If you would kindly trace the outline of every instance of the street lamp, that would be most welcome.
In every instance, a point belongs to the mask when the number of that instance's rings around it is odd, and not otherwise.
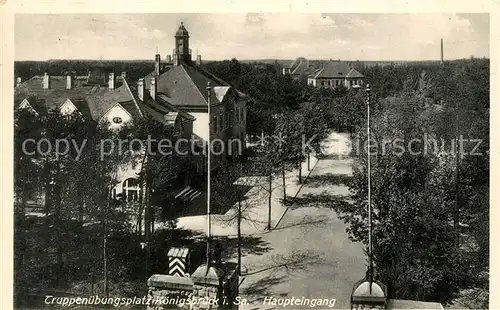
[[[207,166],[208,166],[207,173],[207,236],[206,253],[207,273],[209,269],[210,259],[210,249],[211,227],[211,208],[210,210],[211,185],[211,138],[210,140],[211,134],[211,91],[212,87],[210,82],[207,82],[207,86],[206,88],[207,92],[207,96],[208,128],[208,143]]]
[[[355,283],[351,295],[351,309],[363,309],[367,308],[372,309],[382,309],[386,308],[387,294],[387,289],[385,285],[379,281],[374,281],[374,269],[372,255],[372,230],[371,185],[370,136],[370,94],[371,90],[368,83],[366,86],[367,122],[367,140],[368,144],[367,151],[367,184],[368,188],[367,192],[368,208],[368,256],[369,264],[367,274],[365,278]]]

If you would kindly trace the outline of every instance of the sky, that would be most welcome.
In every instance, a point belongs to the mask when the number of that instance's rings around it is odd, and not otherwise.
[[[193,55],[201,54],[202,59],[217,60],[236,58],[240,60],[263,59],[293,59],[300,56],[312,59],[373,60],[437,60],[440,56],[440,38],[444,39],[444,59],[454,59],[474,57],[489,57],[489,14],[380,14],[310,13],[306,14],[292,13],[252,13],[198,14],[160,13],[156,14],[16,14],[14,31],[15,49],[15,60],[80,59],[154,59],[157,49],[163,58],[172,53],[174,45],[174,35],[182,21],[190,34],[190,45]]]

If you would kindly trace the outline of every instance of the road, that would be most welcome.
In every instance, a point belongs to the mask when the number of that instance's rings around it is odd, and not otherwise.
[[[252,236],[259,239],[260,247],[268,249],[264,251],[253,251],[249,248],[243,259],[244,268],[250,273],[258,272],[245,277],[240,289],[240,295],[248,300],[251,304],[239,309],[262,309],[281,308],[278,306],[266,305],[262,302],[266,296],[278,298],[309,298],[336,299],[334,309],[348,309],[352,286],[356,281],[364,277],[366,260],[361,244],[350,241],[346,232],[346,225],[328,205],[334,202],[337,198],[328,196],[345,196],[349,194],[347,187],[341,183],[344,178],[352,174],[350,159],[340,159],[326,158],[319,160],[307,181],[299,192],[297,202],[285,214],[274,231]],[[316,203],[318,194],[330,202],[320,204]],[[291,308],[311,309],[310,305],[299,305]],[[329,307],[322,305],[312,309],[324,309]]]

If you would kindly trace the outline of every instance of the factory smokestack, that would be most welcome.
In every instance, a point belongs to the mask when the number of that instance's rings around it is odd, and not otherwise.
[[[443,38],[441,38],[441,45],[440,43],[441,48],[441,50],[440,48],[441,54],[440,62],[442,65],[444,61],[444,57],[443,42]]]

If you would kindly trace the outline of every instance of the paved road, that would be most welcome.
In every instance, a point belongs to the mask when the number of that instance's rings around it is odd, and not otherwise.
[[[365,264],[366,260],[361,245],[350,241],[345,230],[346,226],[326,204],[315,205],[308,202],[315,200],[311,195],[348,195],[348,189],[338,181],[351,174],[351,160],[321,159],[316,165],[308,181],[302,188],[298,196],[299,203],[288,210],[276,230],[253,237],[260,238],[261,247],[271,249],[265,252],[247,253],[243,260],[243,264],[251,273],[286,262],[289,266],[288,271],[285,267],[275,268],[247,276],[241,285],[240,294],[251,302],[249,306],[239,308],[244,309],[282,308],[278,306],[265,305],[261,302],[266,296],[280,298],[336,298],[334,309],[349,309],[349,301],[352,285],[364,276],[366,269]],[[305,305],[290,307],[306,309],[312,307]],[[324,309],[329,307],[322,305],[313,308]]]

